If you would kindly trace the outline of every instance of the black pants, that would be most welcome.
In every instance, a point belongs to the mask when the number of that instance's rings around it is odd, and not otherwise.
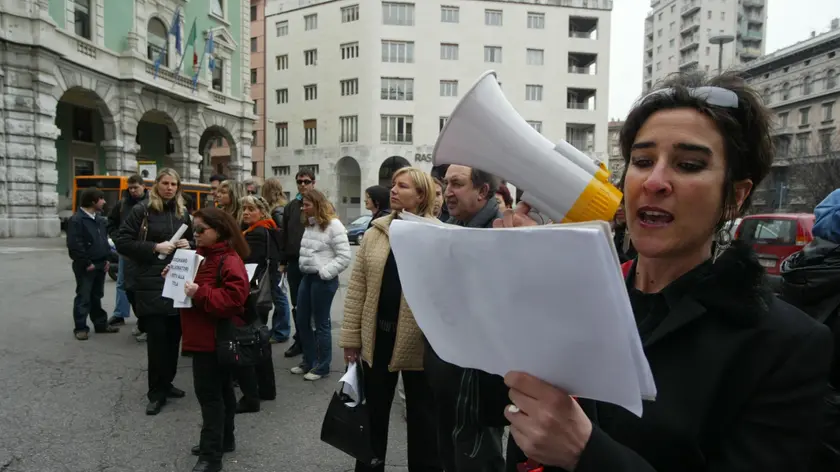
[[[195,392],[200,406],[202,418],[202,424],[199,447],[201,459],[220,464],[225,446],[231,444],[234,440],[234,422],[236,406],[236,401],[232,381],[232,373],[229,369],[220,367],[215,352],[191,353],[193,365],[193,372]]]
[[[125,290],[126,296],[128,300],[131,307],[135,314],[137,313],[136,306],[136,300],[134,291]],[[145,333],[144,318],[142,317],[138,317],[137,322],[137,328],[140,333]]]
[[[94,269],[90,271],[80,263],[72,262],[72,268],[76,282],[76,293],[73,304],[74,328],[74,333],[83,331],[88,333],[87,319],[89,315],[95,330],[107,329],[107,314],[101,305],[101,300],[104,294],[105,270],[104,272],[105,261],[94,263]]]
[[[296,311],[298,290],[303,277],[303,275],[299,267],[299,259],[290,259],[286,265],[287,277],[289,288],[289,294],[292,308],[291,313],[292,313],[291,317],[295,325],[295,333],[293,337],[295,343],[299,342],[298,326],[297,322]]]
[[[180,316],[173,316],[164,315],[160,316],[143,316],[143,323],[147,336],[148,378],[148,401],[161,401],[166,399],[166,394],[170,390],[177,371],[181,333]]]
[[[363,364],[364,370],[365,394],[370,414],[370,427],[373,451],[383,462],[377,467],[371,467],[357,461],[355,468],[355,472],[366,472],[370,471],[383,472],[387,448],[390,413],[400,372],[389,372],[388,367],[394,347],[395,333],[378,330],[376,334],[376,345],[374,349],[374,367]],[[443,471],[438,454],[434,405],[430,388],[422,371],[402,371],[406,399],[407,419],[407,442],[408,472]]]

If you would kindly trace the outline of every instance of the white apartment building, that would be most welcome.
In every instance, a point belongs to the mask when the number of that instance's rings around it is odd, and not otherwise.
[[[709,38],[720,35],[731,35],[734,40],[722,46],[722,60],[723,70],[751,61],[764,54],[766,40],[767,0],[651,0],[651,10],[645,20],[643,91],[647,93],[656,82],[672,73],[700,70],[710,74],[717,74],[720,45],[709,43]]]
[[[441,0],[364,2],[357,0],[298,0],[268,2],[266,9],[266,177],[279,176],[291,194],[295,193],[294,176],[302,167],[315,170],[318,186],[335,204],[344,222],[364,213],[364,188],[378,184],[388,185],[394,170],[412,164],[431,171],[434,142],[455,105],[484,71],[494,69],[505,94],[525,120],[551,140],[566,139],[580,149],[606,159],[610,14],[613,0]]]

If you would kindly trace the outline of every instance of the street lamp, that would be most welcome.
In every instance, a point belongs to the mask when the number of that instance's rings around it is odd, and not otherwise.
[[[723,45],[728,43],[734,41],[735,37],[732,35],[719,34],[721,35],[716,35],[709,38],[709,43],[719,45],[718,64],[718,74],[722,74],[722,51]]]

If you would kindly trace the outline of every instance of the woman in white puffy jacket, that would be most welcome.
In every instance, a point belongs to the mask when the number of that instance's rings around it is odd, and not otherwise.
[[[339,285],[338,275],[349,267],[351,259],[351,252],[345,228],[336,216],[332,205],[320,191],[312,189],[302,195],[302,217],[306,228],[300,244],[299,266],[303,276],[299,286],[296,310],[296,325],[300,331],[299,335],[303,353],[303,362],[290,370],[293,374],[304,375],[305,380],[316,381],[329,374],[332,354],[331,319],[330,315],[332,302]]]

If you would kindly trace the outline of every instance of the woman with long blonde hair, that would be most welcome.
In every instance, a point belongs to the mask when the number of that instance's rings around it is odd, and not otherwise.
[[[405,166],[394,173],[390,193],[390,214],[374,220],[370,229],[366,232],[356,256],[350,283],[345,297],[344,312],[339,345],[343,349],[346,363],[363,362],[366,399],[370,407],[370,427],[373,453],[384,462],[388,437],[390,411],[400,373],[404,384],[408,433],[408,462],[410,470],[442,470],[438,455],[433,395],[425,377],[423,361],[424,355],[423,336],[404,297],[396,264],[389,240],[389,229],[392,222],[405,212],[431,219],[435,218],[436,185],[431,176],[419,168]],[[357,461],[355,471],[383,471],[384,467],[372,467]]]
[[[225,180],[219,186],[216,192],[216,199],[219,208],[231,215],[238,224],[243,225],[242,220],[242,209],[241,200],[246,194],[245,188],[242,183],[232,180]]]
[[[291,369],[292,374],[304,375],[305,380],[315,381],[329,374],[332,346],[330,311],[333,299],[339,284],[338,277],[349,265],[351,258],[351,252],[345,228],[336,216],[333,206],[320,191],[312,189],[302,193],[302,218],[305,228],[300,247],[299,267],[303,275],[298,291],[296,319],[303,355],[303,363]]]
[[[170,168],[163,168],[159,173],[149,193],[149,201],[136,204],[120,227],[115,243],[118,252],[126,258],[125,288],[134,293],[135,311],[138,318],[142,318],[147,337],[148,373],[148,404],[146,410],[147,415],[157,415],[169,398],[181,398],[186,394],[172,385],[178,364],[181,327],[178,310],[174,308],[172,299],[160,297],[165,285],[161,273],[170,262],[176,248],[190,249],[193,236],[191,219],[184,202],[180,177],[176,171]],[[182,225],[187,225],[187,230],[175,244],[171,243],[171,239]]]
[[[272,294],[274,309],[271,325],[271,343],[282,343],[287,341],[291,334],[290,304],[285,290],[281,283],[283,273],[279,270],[273,270],[270,274],[272,278]],[[277,226],[278,241],[282,241],[283,218],[287,202],[281,182],[278,178],[274,177],[266,180],[261,190],[263,199],[268,203],[268,213]]]

